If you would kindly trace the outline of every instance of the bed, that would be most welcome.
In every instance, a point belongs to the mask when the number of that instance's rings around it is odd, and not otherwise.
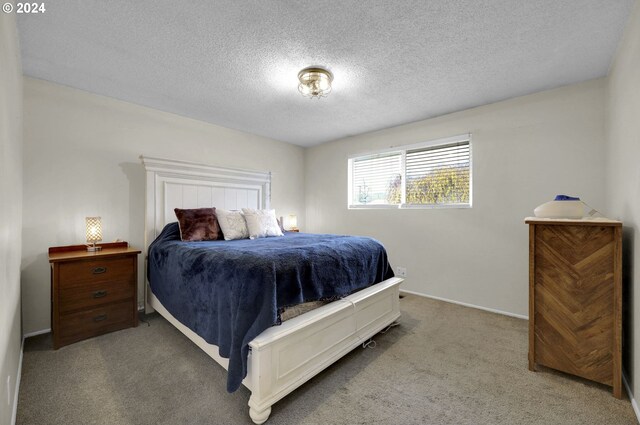
[[[272,405],[363,342],[398,319],[400,315],[398,302],[400,278],[392,277],[370,286],[344,289],[351,294],[284,322],[280,325],[266,328],[248,341],[248,354],[245,359],[242,384],[250,390],[249,414],[254,423],[260,424],[268,420]],[[141,156],[146,172],[146,215],[145,244],[148,252],[151,244],[168,224],[174,220],[173,208],[195,208],[214,205],[224,209],[255,208],[269,208],[271,175],[267,173],[230,169]],[[145,288],[145,308],[147,312],[157,311],[229,372],[231,377],[238,372],[237,357],[230,365],[224,343],[219,347],[207,342],[207,334],[194,332],[194,322],[182,317],[172,304],[174,295],[159,292],[156,296],[147,281]],[[287,236],[299,242],[312,236],[300,234]],[[228,383],[228,389],[235,388]],[[283,239],[277,243],[286,243]],[[197,334],[204,334],[206,339]]]

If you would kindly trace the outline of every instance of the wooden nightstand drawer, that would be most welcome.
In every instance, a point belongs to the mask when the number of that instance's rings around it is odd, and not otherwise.
[[[59,294],[59,306],[61,314],[76,310],[90,308],[109,303],[122,300],[133,299],[135,287],[133,278],[127,281],[103,282],[94,282],[75,287],[67,288],[61,288]]]
[[[110,304],[105,306],[60,316],[60,336],[63,340],[68,338],[75,337],[81,339],[122,328],[130,327],[133,313],[132,301]]]
[[[130,280],[134,278],[132,263],[136,261],[135,257],[128,257],[124,258],[103,258],[92,260],[62,263],[60,264],[59,273],[60,288],[70,287],[91,282],[102,282]]]

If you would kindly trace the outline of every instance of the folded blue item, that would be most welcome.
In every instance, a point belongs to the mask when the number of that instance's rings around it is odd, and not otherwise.
[[[580,201],[580,198],[578,197],[574,197],[566,195],[556,195],[555,199],[553,200],[558,201]]]

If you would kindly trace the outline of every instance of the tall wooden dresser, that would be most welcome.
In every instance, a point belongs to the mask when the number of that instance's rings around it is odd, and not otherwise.
[[[622,293],[621,276],[622,222],[604,219],[575,220],[528,218],[524,221],[529,225],[530,247],[529,316],[529,369],[535,372],[537,364],[612,386],[614,397],[621,398]]]
[[[51,288],[53,349],[57,349],[63,346],[91,337],[121,329],[137,326],[138,321],[137,310],[137,256],[141,251],[129,247],[127,242],[101,244],[103,250],[87,253],[86,246],[82,245],[49,248],[49,260],[51,264]]]

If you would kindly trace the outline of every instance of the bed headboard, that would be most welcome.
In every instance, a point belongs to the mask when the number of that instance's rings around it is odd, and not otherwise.
[[[226,209],[254,208],[261,209],[270,208],[271,173],[212,166],[189,162],[141,156],[140,158],[145,168],[146,174],[145,229],[145,257],[149,246],[167,224],[176,221],[174,208],[216,207]],[[145,284],[145,299],[147,289]]]

